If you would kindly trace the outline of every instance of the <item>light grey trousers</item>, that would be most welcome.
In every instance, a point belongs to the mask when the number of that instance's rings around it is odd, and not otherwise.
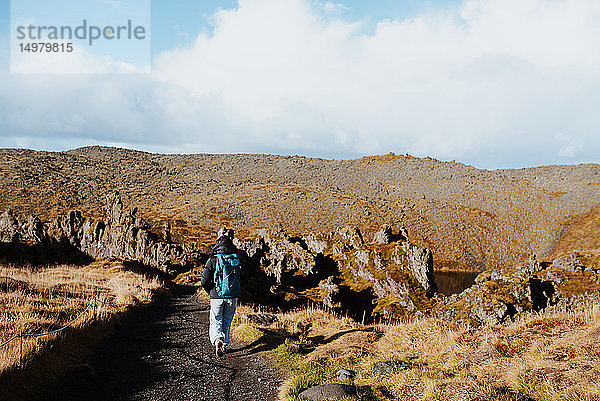
[[[209,335],[211,343],[214,345],[218,338],[224,342],[225,346],[228,346],[230,342],[230,330],[232,321],[236,310],[237,302],[237,298],[232,299],[211,299]]]

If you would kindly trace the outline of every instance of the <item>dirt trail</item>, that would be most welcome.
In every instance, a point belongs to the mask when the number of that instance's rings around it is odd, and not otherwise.
[[[208,340],[208,302],[197,299],[194,287],[179,286],[174,289],[172,296],[163,298],[147,309],[135,315],[117,329],[115,334],[101,343],[90,359],[84,374],[66,389],[55,395],[55,400],[207,400],[213,401],[256,400],[276,400],[277,390],[281,382],[279,374],[266,361],[242,344],[232,343],[231,352],[222,358],[217,358]]]

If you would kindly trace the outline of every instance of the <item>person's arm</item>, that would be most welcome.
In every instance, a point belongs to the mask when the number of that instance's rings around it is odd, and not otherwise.
[[[248,257],[246,252],[242,250],[240,250],[236,248],[236,252],[240,261],[240,275],[241,285],[243,286],[247,283],[248,277]]]
[[[203,270],[201,280],[201,284],[204,290],[209,294],[214,287],[213,277],[214,275],[214,268],[215,258],[211,256],[207,261]]]

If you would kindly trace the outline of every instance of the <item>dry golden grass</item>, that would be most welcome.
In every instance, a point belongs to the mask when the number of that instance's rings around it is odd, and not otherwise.
[[[600,250],[600,206],[596,206],[583,215],[574,217],[563,234],[555,245],[552,254],[553,257],[561,256],[574,250]],[[600,257],[597,252],[591,258],[592,260],[587,261],[589,266],[600,266]]]
[[[42,333],[55,330],[67,324],[79,315],[91,304],[91,308],[72,326],[81,328],[95,319],[105,319],[133,304],[149,301],[154,290],[162,286],[158,278],[150,278],[124,269],[121,262],[113,261],[99,261],[85,267],[71,266],[63,266],[28,268],[9,266],[0,266],[0,344],[19,333]],[[16,339],[0,349],[0,373],[20,362],[20,340]],[[56,336],[52,335],[38,338],[24,338],[22,346],[25,356],[37,351]]]
[[[423,318],[400,323],[363,326],[349,319],[315,308],[277,315],[280,321],[269,329],[285,333],[285,340],[279,340],[269,355],[290,372],[288,378],[281,390],[281,400],[296,400],[300,391],[313,385],[337,381],[334,374],[341,367],[355,370],[357,375],[353,383],[366,399],[391,400],[600,400],[600,321],[600,306],[596,305],[584,313],[566,313],[558,311],[529,315],[508,326],[485,326],[477,328],[446,323],[432,318]],[[265,329],[242,320],[238,315],[234,335],[249,341],[259,341]],[[397,361],[398,368],[384,374],[374,374],[373,367],[378,361]],[[300,345],[301,353],[292,348],[290,344]],[[252,312],[247,307],[242,313]]]
[[[532,315],[511,326],[489,326],[477,329],[467,326],[453,327],[433,319],[426,319],[386,327],[384,336],[374,345],[373,360],[385,358],[396,360],[409,360],[414,367],[391,374],[382,381],[367,374],[363,376],[366,383],[382,383],[392,389],[395,396],[400,396],[405,386],[419,389],[424,399],[435,399],[437,393],[440,399],[534,399],[538,400],[579,399],[599,399],[600,395],[597,379],[600,370],[599,351],[595,350],[595,340],[590,335],[600,330],[600,311],[597,307],[586,313],[572,314],[555,312],[543,315]],[[404,383],[400,387],[393,383]]]

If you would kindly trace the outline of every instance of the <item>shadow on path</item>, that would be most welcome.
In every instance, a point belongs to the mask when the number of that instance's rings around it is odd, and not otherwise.
[[[208,339],[208,301],[198,301],[195,287],[177,286],[170,297],[163,297],[148,308],[136,313],[119,325],[114,334],[100,343],[81,372],[68,387],[56,393],[53,400],[230,400],[275,400],[280,381],[277,372],[258,356],[232,354],[222,358],[216,358]],[[233,344],[233,348],[240,348],[241,344]]]
[[[257,327],[257,329],[263,332],[261,336],[253,342],[238,348],[232,348],[230,353],[234,356],[245,356],[257,354],[261,352],[270,351],[278,347],[285,342],[286,337],[285,333],[280,333],[276,331],[269,329]]]

